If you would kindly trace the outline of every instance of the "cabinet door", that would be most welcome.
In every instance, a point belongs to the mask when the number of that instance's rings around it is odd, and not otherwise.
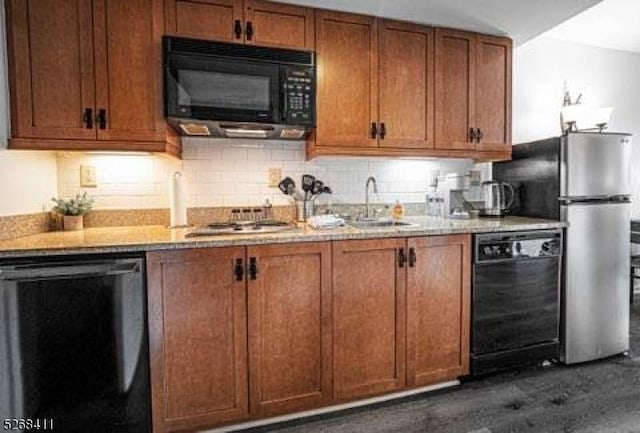
[[[245,0],[245,37],[246,43],[250,44],[298,49],[307,49],[311,50],[315,48],[314,15],[314,9],[281,4],[260,0]]]
[[[242,419],[248,415],[247,379],[246,282],[237,280],[234,271],[236,260],[244,260],[246,250],[242,247],[152,252],[147,255],[148,275],[148,294],[150,349],[154,432],[161,432],[195,428]]]
[[[19,138],[74,139],[95,140],[96,132],[92,125],[94,105],[94,83],[92,19],[91,0],[11,0],[7,2],[11,101],[12,136]]]
[[[432,28],[406,23],[384,20],[380,27],[380,122],[385,133],[380,136],[380,146],[395,148],[433,148],[434,96],[433,74],[434,48]]]
[[[372,17],[316,10],[316,47],[318,71],[317,126],[315,132],[316,146],[377,147],[377,138],[372,133],[372,124],[378,124],[378,65],[377,20]]]
[[[256,278],[249,277],[248,296],[250,410],[253,416],[266,416],[316,407],[331,400],[331,270],[330,243],[322,243],[260,246],[248,248],[249,265],[255,259],[257,270]]]
[[[405,385],[405,268],[400,266],[399,255],[405,244],[403,239],[371,240],[334,242],[333,247],[333,340],[334,396],[338,399],[349,399],[396,390]]]
[[[408,242],[410,257],[407,282],[407,381],[409,386],[420,386],[455,379],[462,375],[468,374],[469,359],[471,254],[470,249],[471,241],[469,235],[455,235],[417,238],[410,238]],[[412,254],[415,258],[415,263],[411,259]]]
[[[478,35],[477,42],[476,91],[476,126],[481,130],[482,138],[476,145],[476,149],[480,151],[501,151],[510,150],[511,144],[511,73],[512,43],[510,39]]]
[[[105,124],[103,129],[97,121],[98,140],[145,141],[166,141],[166,124],[163,117],[161,43],[163,18],[163,7],[162,0],[94,0],[94,25],[96,72],[96,110],[105,110]]]
[[[435,132],[436,148],[441,149],[462,150],[475,148],[475,144],[471,141],[470,128],[475,127],[475,71],[476,53],[475,34],[445,29],[435,29]]]
[[[244,42],[243,9],[243,0],[166,0],[166,33],[200,39],[205,39],[229,42]],[[241,32],[236,32],[237,27]]]

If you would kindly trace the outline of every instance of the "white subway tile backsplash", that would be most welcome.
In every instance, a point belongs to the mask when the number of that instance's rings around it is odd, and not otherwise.
[[[380,193],[371,196],[373,203],[393,203],[397,198],[404,202],[423,201],[430,172],[438,169],[442,175],[451,172],[465,172],[474,166],[470,160],[392,160],[376,158],[325,158],[305,162],[303,142],[202,139],[185,139],[183,145],[183,161],[159,155],[140,156],[79,154],[65,154],[57,158],[58,174],[58,193],[63,196],[71,196],[85,190],[96,198],[96,208],[152,208],[168,206],[168,178],[176,171],[181,171],[187,180],[189,206],[250,206],[262,204],[267,197],[274,205],[292,204],[291,198],[280,193],[278,189],[268,187],[268,168],[280,168],[283,176],[291,176],[300,187],[302,174],[308,173],[316,176],[332,188],[334,195],[321,198],[322,203],[344,203],[363,202],[365,182],[368,176],[376,177]],[[83,189],[79,185],[79,167],[84,164],[97,166],[98,187]],[[487,172],[485,163],[475,167]]]

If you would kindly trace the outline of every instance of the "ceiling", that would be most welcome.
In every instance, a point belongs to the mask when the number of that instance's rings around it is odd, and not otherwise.
[[[605,0],[548,32],[544,36],[556,39],[613,49],[636,52],[640,52],[640,26],[637,22],[640,18],[640,0]]]
[[[433,0],[278,0],[288,3],[359,13],[422,23],[499,35],[507,35],[513,38],[516,44],[520,44],[548,30],[603,0]],[[640,0],[627,0],[632,2]]]

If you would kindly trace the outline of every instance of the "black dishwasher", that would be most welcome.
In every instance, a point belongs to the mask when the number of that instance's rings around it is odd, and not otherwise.
[[[16,260],[0,262],[0,417],[4,429],[24,431],[91,432],[150,433],[148,338],[146,324],[146,296],[143,258],[132,256],[83,256]]]
[[[546,230],[544,231],[513,232],[476,235],[474,241],[474,256],[472,298],[471,375],[478,375],[559,358],[560,300],[560,284],[562,245],[562,230]]]

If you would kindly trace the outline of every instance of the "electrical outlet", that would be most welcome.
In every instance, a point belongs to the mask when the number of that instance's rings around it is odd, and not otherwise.
[[[85,165],[80,165],[80,187],[97,187],[97,175],[95,166]]]
[[[277,187],[281,180],[282,176],[282,172],[281,168],[269,168],[268,171],[268,186],[273,188]]]

